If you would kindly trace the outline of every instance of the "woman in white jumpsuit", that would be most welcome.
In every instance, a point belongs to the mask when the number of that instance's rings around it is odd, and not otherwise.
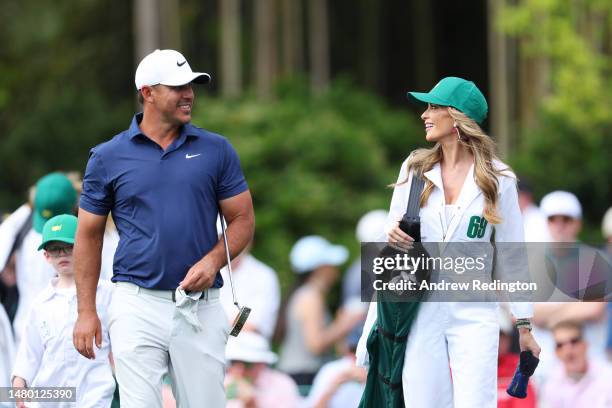
[[[420,149],[412,153],[402,165],[392,199],[386,231],[388,242],[408,243],[413,240],[398,227],[399,221],[406,210],[413,168],[423,173],[425,184],[421,198],[421,236],[423,242],[522,242],[524,237],[515,176],[508,167],[495,157],[494,142],[478,127],[487,114],[487,100],[473,83],[459,78],[449,77],[442,80],[428,93],[409,92],[409,97],[428,105],[421,117],[425,123],[426,140],[436,144],[430,149]],[[402,379],[405,406],[409,408],[495,408],[497,404],[497,362],[499,331],[496,302],[423,302],[411,328],[404,359]],[[357,352],[357,363],[367,365],[366,339],[376,319],[376,303],[372,302],[366,324]],[[521,350],[530,350],[538,357],[540,350],[529,329],[522,326],[519,330]],[[511,303],[511,309],[515,318],[528,319],[532,316],[532,303]]]

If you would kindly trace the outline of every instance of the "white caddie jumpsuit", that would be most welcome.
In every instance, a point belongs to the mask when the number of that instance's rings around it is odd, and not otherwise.
[[[422,302],[417,317],[411,328],[404,360],[402,380],[406,408],[495,408],[497,404],[497,364],[499,333],[499,325],[497,319],[497,302]],[[497,210],[503,221],[494,226],[486,222],[484,233],[468,234],[469,224],[474,217],[484,218],[484,197],[474,179],[474,166],[471,167],[452,212],[446,211],[440,164],[436,165],[423,175],[435,185],[426,205],[420,209],[422,242],[489,242],[495,227],[494,242],[524,242],[522,219],[518,204],[518,196],[515,175],[508,170],[499,178]],[[387,232],[402,217],[406,210],[412,176],[412,172],[408,181],[394,189],[387,226]],[[364,330],[357,349],[357,365],[367,365],[368,359],[366,345],[367,337],[376,319],[376,302],[370,304]],[[527,318],[533,315],[532,303],[511,303],[512,314],[517,318]],[[407,179],[407,159],[401,166],[398,183]],[[508,167],[498,161],[493,164],[500,170]]]

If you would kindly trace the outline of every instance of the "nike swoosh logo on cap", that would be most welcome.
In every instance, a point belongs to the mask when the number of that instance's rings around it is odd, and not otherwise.
[[[195,155],[186,154],[185,157],[186,159],[190,159],[201,155],[202,154],[193,154]]]
[[[179,67],[185,64],[186,62],[186,60],[184,61],[181,63],[180,64],[177,60],[177,66],[179,66]]]

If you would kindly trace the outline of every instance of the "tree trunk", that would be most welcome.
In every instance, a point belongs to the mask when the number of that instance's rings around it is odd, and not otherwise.
[[[255,32],[256,46],[255,65],[256,89],[258,97],[265,100],[272,98],[272,86],[277,74],[277,57],[276,34],[276,13],[274,0],[255,0]]]
[[[489,120],[491,131],[491,135],[496,139],[499,153],[501,157],[507,157],[510,153],[511,148],[510,143],[511,138],[514,131],[511,126],[512,110],[513,105],[511,95],[510,74],[508,70],[508,66],[510,62],[508,40],[505,34],[499,32],[495,27],[499,12],[503,6],[504,0],[488,0],[488,28],[489,74]]]
[[[160,47],[160,12],[158,0],[134,0],[134,36],[135,64],[138,65],[142,58],[156,49]]]
[[[329,36],[328,25],[328,12],[326,0],[308,0],[309,14],[309,40],[310,62],[310,69],[311,87],[316,93],[329,87],[330,78]]]
[[[369,88],[375,92],[379,90],[380,84],[380,63],[382,55],[380,47],[380,40],[381,2],[378,0],[361,0],[361,28],[362,53],[360,60],[362,82]]]
[[[532,51],[528,51],[530,39],[522,39],[519,44],[518,67],[519,96],[518,99],[518,121],[523,128],[533,128],[537,123],[538,113],[538,109],[544,98],[549,93],[550,81],[550,62],[548,58]],[[537,19],[544,25],[549,16],[541,12]]]
[[[134,53],[134,71],[142,59],[147,55],[160,47],[160,36],[159,23],[160,19],[159,6],[158,0],[134,0],[133,7]],[[138,102],[136,97],[134,101],[137,112],[143,107]]]
[[[303,25],[302,0],[281,0],[282,12],[282,26],[283,34],[282,39],[283,61],[283,73],[286,75],[292,75],[303,71],[304,60],[303,56],[304,50]]]
[[[173,49],[182,52],[181,47],[180,22],[180,15],[179,8],[180,10],[179,0],[160,0],[160,16],[164,16],[160,20],[161,28],[160,32],[161,36],[161,47],[165,49]]]
[[[226,97],[236,97],[240,95],[242,91],[241,64],[241,40],[240,11],[240,0],[219,0],[221,30],[220,59],[221,65],[220,70],[221,90],[221,94]]]
[[[428,0],[414,0],[411,2],[412,24],[412,34],[414,49],[413,59],[416,63],[414,64],[416,84],[414,85],[416,89],[429,89],[434,85],[437,78],[435,59],[435,54],[436,44],[434,36],[435,30],[432,28],[435,26],[433,18],[432,3]]]

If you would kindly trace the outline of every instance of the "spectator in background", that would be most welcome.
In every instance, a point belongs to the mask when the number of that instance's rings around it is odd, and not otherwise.
[[[119,241],[119,235],[115,225],[111,217],[108,217],[106,223],[103,240],[103,244],[101,258],[101,264],[100,281],[110,281],[113,275],[114,257]]]
[[[534,203],[533,196],[533,191],[531,185],[521,177],[518,183],[519,192],[518,199],[519,206],[523,219],[525,239],[525,242],[550,242],[550,234],[548,229],[547,220],[545,216],[538,206]]]
[[[548,228],[553,242],[576,242],[582,227],[582,208],[578,199],[573,193],[565,191],[554,191],[544,196],[541,202],[540,207],[547,220]]]
[[[590,344],[589,351],[589,357],[598,360],[605,360],[605,347],[607,334],[606,303],[602,302],[549,302],[535,304],[533,323],[537,326],[533,333],[542,348],[541,361],[539,366],[534,375],[539,384],[545,384],[548,375],[557,363],[554,357],[554,340],[550,329],[562,321],[571,320],[583,323],[585,340]],[[576,243],[582,226],[582,209],[580,203],[574,194],[563,191],[555,191],[544,196],[540,206],[547,219],[552,241],[558,243]],[[563,273],[557,273],[555,282],[561,286],[573,286],[577,289],[579,268],[577,264],[568,268],[559,268]],[[577,249],[569,252],[569,256],[577,255]]]
[[[0,302],[7,314],[9,320],[12,324],[16,314],[19,298],[19,293],[17,288],[15,268],[15,257],[13,253],[8,260],[4,270],[0,270]]]
[[[602,221],[602,233],[607,243],[612,244],[612,207],[610,207],[606,212]]]
[[[242,331],[238,337],[231,337],[228,341],[226,349],[226,357],[229,366],[225,380],[225,385],[228,402],[227,408],[291,408],[298,407],[300,400],[297,386],[289,376],[269,367],[277,361],[277,355],[270,350],[268,341],[259,333]]]
[[[384,230],[388,214],[387,210],[378,209],[370,211],[361,217],[356,228],[356,238],[360,243],[373,242],[384,242],[386,237]],[[362,277],[361,262],[361,257],[358,257],[351,265],[346,272],[342,282],[342,301],[344,305],[349,305],[361,300],[361,281]],[[367,303],[362,305],[367,308]]]
[[[17,346],[20,341],[20,336],[33,299],[43,290],[55,275],[55,271],[46,261],[42,254],[37,251],[42,239],[41,234],[43,226],[47,220],[58,214],[73,213],[76,202],[76,192],[70,180],[63,173],[55,172],[42,177],[36,184],[33,205],[33,209],[27,204],[22,205],[5,220],[0,226],[0,268],[4,268],[11,255],[15,253],[15,268],[17,288],[19,292],[19,300],[16,314],[13,324]]]
[[[345,408],[358,406],[365,387],[365,383],[367,374],[365,368],[356,366],[355,361],[356,360],[355,353],[363,328],[363,324],[359,324],[354,327],[346,338],[342,347],[343,349],[342,356],[338,359],[323,365],[315,377],[312,388],[303,408]]]
[[[15,351],[12,327],[3,307],[0,306],[0,387],[10,387],[10,375],[15,354]],[[0,401],[0,408],[13,407],[12,403]]]
[[[278,312],[280,304],[280,289],[276,272],[271,268],[254,257],[250,254],[251,244],[249,244],[245,250],[237,257],[232,260],[233,279],[236,296],[246,305],[251,308],[251,312],[242,331],[254,331],[264,336],[267,340],[271,339],[276,325]],[[221,272],[224,282],[220,296],[221,302],[230,322],[234,321],[238,311],[237,307],[233,304],[232,289],[230,285],[227,267],[224,267]]]
[[[606,212],[602,221],[602,232],[607,244],[606,247],[606,252],[608,256],[608,261],[612,263],[612,206]],[[608,302],[607,306],[608,312],[608,327],[607,342],[606,347],[609,359],[612,360],[612,303]]]
[[[537,400],[534,387],[532,382],[529,383],[527,390],[527,397],[524,399],[512,398],[506,391],[515,373],[519,360],[519,354],[511,352],[514,329],[510,312],[501,304],[498,313],[498,317],[500,328],[500,332],[498,354],[498,395],[497,408],[536,408]]]
[[[287,307],[281,309],[285,316],[278,322],[285,325],[285,334],[282,344],[278,368],[290,375],[300,387],[303,394],[311,384],[315,375],[326,360],[334,344],[340,340],[364,317],[364,312],[340,311],[333,322],[326,304],[326,298],[339,277],[339,267],[348,259],[348,252],[345,247],[333,245],[321,236],[307,236],[298,240],[291,250],[290,257],[291,265],[298,278],[296,289],[288,298]]]
[[[554,338],[556,355],[562,365],[553,372],[543,391],[541,402],[542,408],[577,408],[581,407],[596,408],[607,408],[612,406],[612,370],[607,362],[595,360],[588,357],[588,343],[584,338],[582,324],[570,321],[565,321],[557,324],[552,330]]]

